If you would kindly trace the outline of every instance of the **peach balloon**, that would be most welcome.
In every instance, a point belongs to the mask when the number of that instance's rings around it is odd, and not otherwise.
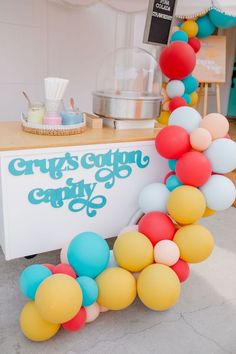
[[[91,305],[86,307],[84,307],[86,312],[86,323],[89,323],[94,321],[95,320],[96,320],[100,313],[100,308],[99,304],[95,302]]]
[[[172,266],[173,265],[179,260],[180,254],[179,248],[175,242],[168,240],[162,240],[157,243],[154,248],[154,258],[156,263],[160,263],[168,266]]]
[[[166,101],[166,102],[162,104],[162,110],[167,111],[169,111],[169,105],[170,101]]]
[[[207,149],[210,145],[212,141],[212,139],[211,135],[209,131],[203,128],[198,128],[192,132],[190,136],[190,143],[193,149],[197,150],[198,151],[203,151]]]
[[[209,131],[211,135],[213,140],[225,137],[229,130],[229,123],[227,119],[222,115],[218,113],[210,113],[203,118],[200,124],[200,127],[205,129]]]

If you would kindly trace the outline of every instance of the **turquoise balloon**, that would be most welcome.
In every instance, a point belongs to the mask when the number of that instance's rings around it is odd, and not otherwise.
[[[181,41],[186,42],[187,44],[188,40],[188,36],[184,31],[180,30],[179,30],[175,32],[174,32],[171,37],[170,40],[170,42]]]
[[[52,272],[46,267],[42,265],[34,264],[35,265],[31,265],[25,269],[24,270],[20,275],[19,282],[19,286],[22,293],[28,298],[32,300],[34,300],[36,292],[40,284],[47,278],[52,275]]]
[[[208,15],[204,15],[206,16],[201,17],[196,20],[196,22],[198,25],[198,30],[197,37],[200,38],[204,38],[209,36],[213,34],[216,29],[215,25],[212,23]]]
[[[198,86],[198,82],[196,78],[192,75],[190,75],[181,81],[183,82],[183,83],[185,87],[185,93],[190,94],[197,90]]]
[[[93,232],[83,232],[76,236],[70,243],[68,249],[67,256],[69,263],[74,269],[77,275],[82,276],[86,276],[94,278],[102,272],[107,266],[109,259],[110,254],[109,252],[109,248],[106,241],[99,235]]]
[[[183,185],[179,179],[178,179],[176,175],[172,175],[169,177],[168,178],[166,182],[166,185],[168,189],[170,192],[177,188],[178,187]]]
[[[89,277],[85,276],[81,276],[76,279],[81,288],[82,294],[82,306],[89,306],[96,302],[98,295],[98,287],[95,280]]]
[[[185,99],[183,100],[185,100],[187,104],[190,104],[191,100],[191,98],[189,94],[186,93],[181,97]]]
[[[209,12],[209,17],[212,23],[218,28],[228,28],[232,27],[236,25],[236,17],[231,16],[221,12],[215,9],[211,9]]]
[[[168,160],[168,165],[171,171],[175,171],[177,160]]]

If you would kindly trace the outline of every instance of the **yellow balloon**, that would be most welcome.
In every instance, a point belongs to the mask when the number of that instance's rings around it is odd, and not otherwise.
[[[99,305],[103,306],[111,310],[119,310],[123,309],[127,307],[135,300],[136,294],[136,283],[135,279],[131,273],[124,269],[117,267],[112,268],[108,268],[99,275],[96,279],[97,285],[98,285],[99,293],[97,301]]]
[[[205,211],[206,206],[206,202],[204,197],[202,193],[201,193],[199,189],[194,187],[185,185],[186,186],[181,186],[173,190],[170,194],[167,203],[167,210],[170,215],[176,222],[184,225],[193,223],[202,217]]]
[[[189,38],[192,38],[196,36],[198,32],[198,24],[193,20],[188,20],[184,22],[183,23],[181,26],[181,30],[182,30],[187,34]]]
[[[195,107],[198,101],[198,95],[194,90],[194,92],[190,94],[190,98],[191,100],[189,105],[193,107],[194,105]]]
[[[82,302],[82,292],[80,287],[76,280],[70,276],[63,274],[56,274],[49,277],[42,282],[37,290],[35,298],[35,303],[38,310],[41,316],[46,320],[53,323],[61,323],[66,322],[73,318],[77,314],[80,309]]]
[[[212,235],[208,229],[201,225],[196,224],[192,225],[185,226],[178,230],[175,235],[173,240],[178,246],[180,250],[180,258],[184,260],[189,263],[197,263],[201,262],[210,256],[214,246],[214,241]]]
[[[170,116],[170,112],[168,111],[162,111],[160,115],[157,119],[159,123],[164,125],[168,125],[169,118]]]
[[[213,210],[207,207],[206,207],[205,211],[203,215],[203,217],[208,217],[214,215],[216,212]]]
[[[143,304],[153,310],[160,311],[166,310],[175,305],[180,295],[180,283],[178,278],[175,272],[169,267],[165,265],[159,264],[152,264],[143,270],[139,276],[137,282],[137,287],[138,295]]]
[[[135,232],[127,232],[121,235],[116,239],[113,250],[115,258],[119,266],[129,271],[134,272],[139,272],[147,266],[154,262],[153,249],[152,243],[150,241],[146,236],[141,233],[133,231]]]
[[[33,341],[45,341],[49,339],[55,335],[58,331],[60,327],[60,324],[51,323],[43,319],[40,315],[33,301],[29,301],[31,302],[26,303],[21,312],[19,321],[20,323],[20,327],[24,335],[29,339]]]

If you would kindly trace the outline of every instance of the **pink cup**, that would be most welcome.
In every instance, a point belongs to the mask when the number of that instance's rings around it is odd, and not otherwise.
[[[60,125],[62,124],[62,120],[60,116],[54,115],[56,116],[48,116],[48,115],[44,117],[44,119],[43,124],[46,125]]]

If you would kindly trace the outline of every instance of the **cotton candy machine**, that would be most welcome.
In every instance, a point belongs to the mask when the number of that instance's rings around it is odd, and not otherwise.
[[[98,73],[96,90],[93,94],[93,112],[98,115],[109,118],[126,119],[156,119],[160,112],[162,75],[156,60],[149,52],[139,48],[121,48],[114,52],[105,59]]]

